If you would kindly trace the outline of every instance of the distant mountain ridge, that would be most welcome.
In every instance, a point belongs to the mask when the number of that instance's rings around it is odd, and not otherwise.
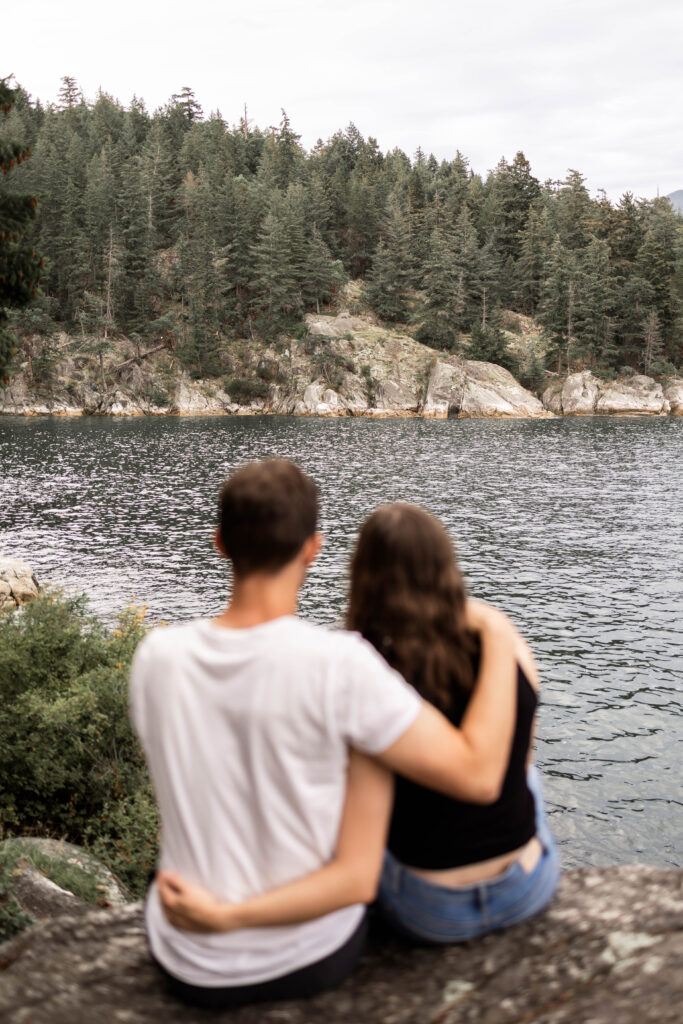
[[[683,212],[683,189],[679,189],[667,195],[667,196],[671,201],[674,208],[680,212]]]

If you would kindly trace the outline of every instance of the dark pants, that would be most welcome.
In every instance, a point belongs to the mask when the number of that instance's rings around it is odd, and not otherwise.
[[[155,959],[156,965],[165,977],[168,989],[179,1000],[187,1004],[213,1010],[224,1010],[259,1002],[307,998],[339,984],[351,973],[363,951],[367,934],[367,919],[365,913],[359,926],[347,941],[338,949],[321,960],[283,976],[258,983],[236,987],[207,988],[186,983],[173,976]]]

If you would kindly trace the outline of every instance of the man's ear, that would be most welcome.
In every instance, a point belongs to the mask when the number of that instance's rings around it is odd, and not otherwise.
[[[221,537],[220,528],[216,528],[213,537],[213,544],[215,549],[222,558],[226,558],[228,557]]]
[[[301,551],[301,556],[306,569],[314,562],[318,555],[323,545],[323,539],[322,534],[316,532],[304,542]]]

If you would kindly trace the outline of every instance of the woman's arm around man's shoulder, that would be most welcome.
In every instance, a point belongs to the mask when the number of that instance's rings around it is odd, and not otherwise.
[[[436,708],[426,702],[412,725],[388,748],[377,756],[386,767],[421,784],[457,798],[480,803],[490,803],[498,798],[507,767],[516,714],[516,654],[519,637],[512,623],[504,613],[481,601],[469,600],[466,607],[468,627],[481,637],[481,657],[478,679],[460,728],[456,729]]]

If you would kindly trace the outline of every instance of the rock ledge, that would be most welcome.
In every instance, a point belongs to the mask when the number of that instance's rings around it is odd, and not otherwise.
[[[459,947],[412,948],[393,938],[375,939],[359,968],[340,988],[309,1001],[258,1006],[211,1018],[238,1024],[478,1024],[680,1024],[683,999],[683,871],[633,866],[614,868],[585,868],[566,872],[552,906],[534,921]],[[140,905],[56,919],[23,933],[0,950],[0,1018],[8,1024],[69,1024],[101,1020],[131,1024],[202,1024],[206,1015],[175,1003],[167,996],[146,952]]]

